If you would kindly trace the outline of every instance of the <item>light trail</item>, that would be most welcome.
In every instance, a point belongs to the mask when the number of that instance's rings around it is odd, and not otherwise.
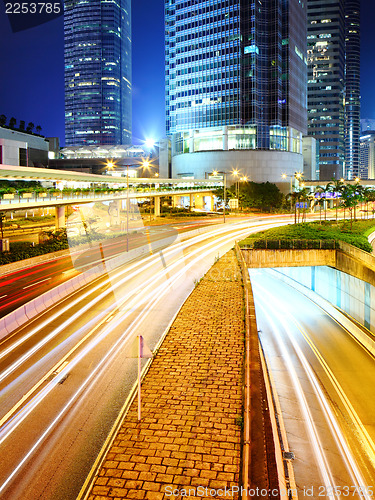
[[[360,497],[369,500],[373,497],[361,473],[329,403],[311,366],[294,336],[288,322],[292,322],[307,340],[304,330],[300,324],[286,308],[284,303],[262,286],[257,283],[256,288],[272,301],[273,307],[273,314],[281,324],[289,339],[313,388],[341,455],[343,462]],[[296,372],[288,349],[281,338],[280,331],[267,310],[268,302],[261,296],[257,296],[256,300],[275,333],[275,337],[282,353],[286,360],[286,365],[291,377],[304,414],[307,418],[306,422],[317,463],[326,487],[326,491],[333,486],[340,490],[333,480],[333,476],[329,466],[314,423],[311,419],[310,411]],[[331,380],[333,376],[331,370],[327,371],[327,363],[321,363],[323,359],[314,345],[313,351],[322,367]],[[341,394],[338,390],[339,384],[333,384],[341,399],[343,394],[342,388],[340,386]],[[340,498],[340,493],[332,493],[332,498]],[[357,420],[352,420],[356,426],[359,419],[356,415]],[[312,340],[307,344],[312,348]],[[364,430],[362,423],[359,429]],[[344,400],[348,401],[346,395]],[[350,411],[349,416],[353,417]]]
[[[286,311],[289,321],[293,322],[302,335],[319,362],[332,384],[343,405],[350,416],[360,438],[361,444],[374,468],[375,468],[375,445],[369,434],[342,387],[327,363],[313,342],[307,331],[303,327],[290,313]],[[318,303],[313,300],[313,295],[303,295],[315,306],[322,310],[325,314],[331,318],[333,322],[346,331],[356,343],[363,351],[366,356],[370,356],[373,361],[373,357],[371,354],[352,333],[349,328],[351,322],[344,316],[336,308],[316,294]],[[341,316],[345,320],[346,327],[337,319]],[[270,294],[267,290],[263,288],[263,293]],[[356,328],[356,325],[352,325]]]
[[[55,336],[68,326],[75,320],[80,318],[82,314],[98,303],[104,300],[105,297],[135,277],[139,274],[138,268],[142,268],[142,271],[151,267],[159,258],[159,251],[156,256],[151,255],[140,261],[132,264],[118,271],[106,278],[104,284],[102,281],[92,288],[68,303],[68,304],[28,333],[19,339],[0,353],[0,360],[9,354],[41,330],[77,305],[83,300],[93,294],[105,285],[110,285],[109,289],[103,292],[62,324],[61,326],[52,332],[21,358],[0,375],[0,383],[11,373],[23,363],[31,356],[45,345]],[[184,242],[179,242],[174,244],[161,254],[166,257],[182,251],[195,244],[224,232],[228,232],[228,226],[211,232],[196,236]],[[254,228],[246,229],[248,233],[256,231]],[[135,294],[134,289],[128,295]],[[134,269],[133,274],[128,272]],[[263,224],[262,221],[257,224]],[[120,279],[124,274],[124,278]],[[242,222],[241,225],[246,224]]]
[[[335,484],[332,472],[330,468],[317,430],[306,399],[304,392],[300,383],[299,378],[293,365],[293,362],[289,352],[286,346],[281,339],[281,331],[273,320],[273,318],[269,312],[268,304],[261,302],[258,297],[256,301],[267,319],[272,329],[283,356],[286,361],[286,365],[294,386],[304,418],[304,422],[310,438],[310,442],[312,446],[317,464],[322,478],[326,488],[326,491]],[[275,312],[274,307],[272,313],[277,315],[279,322],[282,315]],[[328,498],[335,498],[335,496],[331,494]]]
[[[15,468],[3,483],[0,488],[0,492],[3,492],[22,467],[52,430],[72,404],[88,385],[94,383],[94,376],[107,365],[112,362],[112,357],[117,355],[118,350],[124,347],[130,339],[135,328],[139,327],[141,323],[145,320],[147,315],[151,313],[151,306],[148,310],[140,312],[115,343],[100,361],[99,363],[80,386],[56,417]],[[152,306],[156,305],[179,279],[192,267],[203,258],[209,256],[216,249],[221,248],[223,244],[233,241],[233,235],[227,235],[214,242],[209,243],[204,246],[205,251],[202,255],[201,249],[194,250],[194,254],[199,254],[173,276],[143,297],[143,303],[149,303],[151,299]],[[90,345],[85,347],[84,351],[61,370],[59,374],[49,386],[49,393],[65,375],[65,372],[69,371],[111,331],[113,330],[113,325],[110,323],[105,329]],[[117,325],[129,315],[131,311],[127,311],[117,322]],[[14,429],[2,437],[1,443],[10,436]],[[17,427],[24,420],[29,413],[22,415],[22,420],[18,420]],[[241,236],[248,233],[248,227],[236,236]],[[45,396],[37,401],[38,405]],[[176,266],[180,262],[175,262],[172,266]],[[170,272],[170,268],[162,272]]]
[[[202,250],[209,249],[203,256],[204,257],[213,251],[209,248],[214,245],[219,247],[221,242],[228,240],[228,236],[224,236],[214,242],[206,243],[204,246],[191,252],[191,256],[199,253],[199,256],[195,258],[192,262],[184,267],[173,279],[169,278],[155,289],[151,288],[157,279],[162,279],[164,275],[169,274],[173,269],[181,264],[181,259],[172,264],[166,269],[160,270],[157,275],[152,276],[149,280],[140,285],[123,299],[119,305],[115,305],[120,309],[131,297],[132,299],[127,305],[126,309],[122,309],[120,313],[114,318],[104,332],[100,336],[98,341],[91,345],[90,351],[94,347],[127,317],[132,313],[135,306],[139,307],[143,304],[149,304],[153,295],[163,292],[165,286],[167,291],[171,286],[170,281],[176,282],[186,270],[191,268],[196,262],[202,258],[201,254]],[[113,315],[112,309],[107,316],[92,330],[87,333],[83,339],[76,344],[36,385],[21,398],[21,400],[10,410],[4,416],[0,421],[0,426],[3,426],[6,421],[10,418],[31,395],[36,390],[46,381],[51,374],[57,370],[61,363],[66,361],[83,343],[91,337],[99,327],[108,322],[108,318]],[[142,295],[146,295],[143,300],[141,298]],[[69,368],[74,365],[70,362]],[[146,292],[151,289],[150,293],[146,294]],[[4,441],[1,437],[0,444]],[[50,334],[54,337],[54,331]],[[1,430],[0,437],[3,432],[4,429]]]

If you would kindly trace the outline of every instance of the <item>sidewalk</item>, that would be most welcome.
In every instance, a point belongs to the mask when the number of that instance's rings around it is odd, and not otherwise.
[[[212,490],[230,489],[239,485],[242,408],[241,384],[243,367],[244,333],[243,291],[240,270],[233,249],[215,264],[201,281],[185,303],[169,331],[142,384],[142,422],[137,422],[137,400],[133,403],[119,430],[95,480],[88,497],[91,500],[130,498],[156,500],[167,498],[213,498]],[[227,492],[227,498],[238,499],[238,494],[231,495]]]

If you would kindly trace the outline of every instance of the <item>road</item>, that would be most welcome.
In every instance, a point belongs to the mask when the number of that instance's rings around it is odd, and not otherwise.
[[[96,243],[95,250],[87,251],[85,261],[76,261],[73,249],[71,255],[58,258],[51,256],[51,260],[37,265],[16,271],[0,277],[0,319],[25,303],[56,286],[72,278],[84,270],[94,265],[102,259]],[[181,233],[211,224],[218,223],[221,219],[209,219],[211,220],[188,221],[181,223],[147,227],[140,231],[129,236],[129,250],[145,244],[149,241],[153,243],[161,239],[176,237]],[[122,236],[113,240],[108,240],[103,245],[103,250],[107,258],[125,251],[126,246],[126,237]]]
[[[199,279],[211,266],[217,257],[231,248],[235,239],[241,239],[250,233],[283,223],[283,218],[267,221],[243,221],[217,226],[208,233],[192,237],[183,242],[175,241],[168,247],[147,257],[120,267],[96,280],[19,330],[0,344],[0,498],[29,500],[43,499],[64,500],[75,499],[78,492],[136,379],[136,359],[132,357],[133,345],[137,335],[142,334],[150,348],[154,350],[175,315]]]
[[[338,310],[334,312],[335,318],[298,291],[278,279],[272,271],[262,270],[250,270],[257,317],[257,325],[283,418],[289,448],[295,455],[293,465],[299,498],[341,498],[345,497],[371,499],[375,494],[375,359],[351,334],[357,326],[353,325],[347,330],[340,323],[342,317]]]

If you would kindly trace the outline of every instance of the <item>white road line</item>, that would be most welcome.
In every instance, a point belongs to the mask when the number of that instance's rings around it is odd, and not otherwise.
[[[39,281],[27,286],[23,287],[23,289],[26,289],[39,284],[49,280],[51,279],[50,277]]]

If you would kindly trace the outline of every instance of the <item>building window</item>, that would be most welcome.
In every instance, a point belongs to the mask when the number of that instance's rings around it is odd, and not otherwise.
[[[19,148],[19,165],[22,166],[27,166],[27,149],[25,148]]]

